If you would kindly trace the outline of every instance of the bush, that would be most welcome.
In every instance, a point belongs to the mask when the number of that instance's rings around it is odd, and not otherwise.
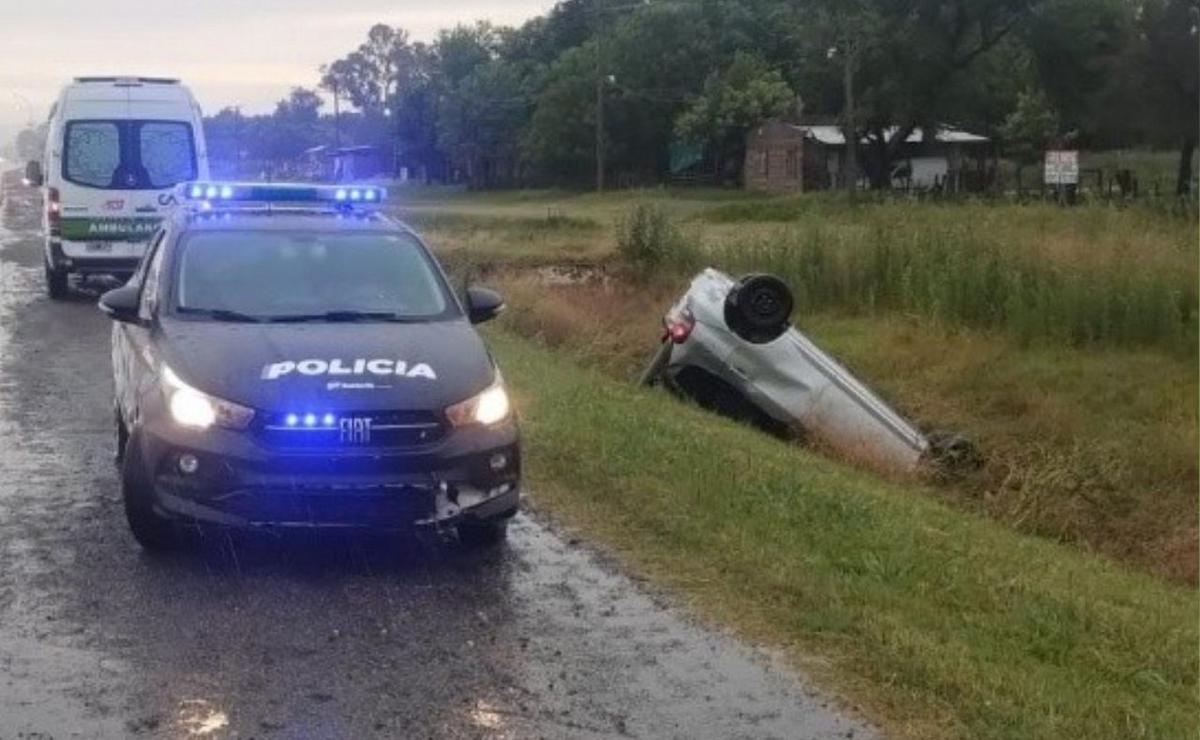
[[[697,262],[688,241],[666,213],[658,206],[647,204],[639,204],[625,217],[618,222],[616,231],[618,252],[623,258],[643,272],[669,263],[672,269],[688,270]]]

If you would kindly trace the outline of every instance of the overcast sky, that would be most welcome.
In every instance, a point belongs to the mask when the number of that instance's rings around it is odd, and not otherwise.
[[[60,86],[72,76],[91,74],[135,74],[180,77],[190,86],[207,113],[235,103],[248,112],[266,111],[294,85],[315,86],[318,67],[357,47],[372,24],[380,21],[405,28],[414,39],[429,40],[441,28],[481,19],[512,26],[549,9],[555,0],[263,0],[176,0],[167,3],[127,0],[0,0],[0,142],[7,142],[29,117],[42,121]]]

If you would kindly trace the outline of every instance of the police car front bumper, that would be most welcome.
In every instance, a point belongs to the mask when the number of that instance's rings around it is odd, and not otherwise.
[[[148,482],[153,505],[158,514],[178,521],[246,528],[363,528],[385,530],[448,526],[505,519],[517,511],[520,492],[520,447],[517,426],[509,421],[497,426],[455,429],[437,442],[418,449],[336,449],[281,452],[264,446],[249,432],[214,428],[201,431],[182,428],[165,419],[143,426],[128,442],[136,448],[143,481]],[[181,462],[187,455],[195,459],[195,470]]]

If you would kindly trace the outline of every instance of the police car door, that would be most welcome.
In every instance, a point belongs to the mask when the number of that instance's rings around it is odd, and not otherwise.
[[[150,328],[153,321],[157,319],[158,308],[166,231],[161,229],[153,238],[147,252],[131,282],[140,285],[139,298],[138,323],[114,322],[113,351],[114,379],[119,407],[127,427],[136,419],[137,401],[154,381],[156,373],[154,356],[150,344]]]

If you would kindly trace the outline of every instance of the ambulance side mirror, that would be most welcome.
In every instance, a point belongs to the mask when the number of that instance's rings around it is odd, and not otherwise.
[[[141,324],[141,320],[138,315],[140,286],[134,284],[127,285],[105,292],[99,300],[99,309],[111,319],[118,322]]]
[[[35,187],[41,187],[44,183],[44,177],[40,162],[33,160],[27,162],[25,169],[25,174],[24,179],[28,186]]]
[[[485,322],[493,318],[503,311],[505,307],[504,301],[500,294],[488,288],[479,286],[472,286],[467,289],[467,304],[469,318],[471,322],[476,324]]]

